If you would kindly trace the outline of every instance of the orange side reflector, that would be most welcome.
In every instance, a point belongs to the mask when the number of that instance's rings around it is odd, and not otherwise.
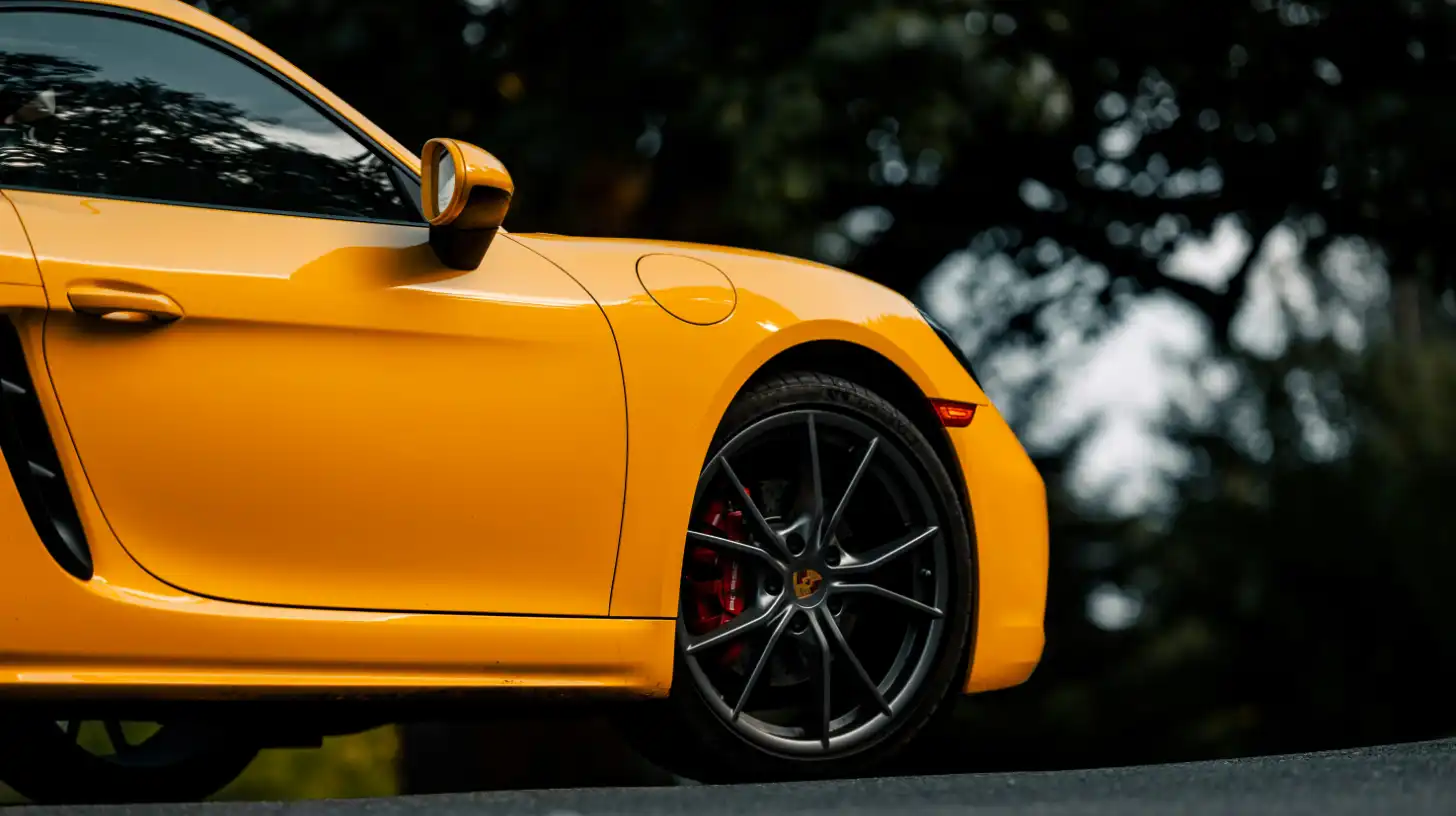
[[[974,404],[935,399],[930,400],[942,423],[945,427],[958,428],[968,426],[974,417],[976,408]]]

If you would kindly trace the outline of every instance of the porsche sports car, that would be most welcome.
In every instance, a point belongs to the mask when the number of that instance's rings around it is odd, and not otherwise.
[[[892,290],[830,267],[762,253],[687,244],[516,234],[501,229],[514,189],[508,170],[485,150],[447,138],[429,141],[418,157],[268,48],[194,7],[172,0],[0,0],[0,442],[11,479],[0,488],[0,779],[34,800],[162,800],[208,796],[239,773],[257,751],[420,716],[488,717],[496,700],[618,700],[611,714],[650,759],[707,782],[854,774],[896,752],[961,694],[1010,687],[1028,678],[1042,654],[1048,542],[1044,482],[946,332]]]

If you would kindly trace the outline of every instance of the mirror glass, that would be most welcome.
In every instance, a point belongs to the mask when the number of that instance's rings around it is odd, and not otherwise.
[[[443,213],[449,206],[453,197],[456,184],[454,162],[449,151],[441,151],[436,163],[436,183],[437,213]]]

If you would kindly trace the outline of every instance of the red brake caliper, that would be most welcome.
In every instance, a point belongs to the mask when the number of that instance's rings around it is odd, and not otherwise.
[[[691,574],[709,574],[713,577],[702,580],[690,579],[694,604],[686,622],[690,632],[700,635],[710,632],[728,623],[744,610],[744,577],[739,560],[708,547],[699,545],[690,550],[689,557],[693,564],[699,566]],[[742,511],[728,509],[726,502],[714,499],[708,506],[703,521],[720,536],[737,541],[744,541]],[[735,663],[742,654],[743,643],[734,643],[720,651],[720,662],[725,665]]]

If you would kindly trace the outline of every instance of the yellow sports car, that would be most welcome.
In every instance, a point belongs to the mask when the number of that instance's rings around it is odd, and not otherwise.
[[[709,781],[853,774],[897,751],[957,694],[1004,688],[1026,680],[1041,656],[1048,557],[1044,482],[947,334],[897,293],[833,268],[767,254],[687,244],[512,234],[501,229],[514,189],[505,167],[485,150],[450,139],[430,140],[418,157],[277,54],[197,8],[172,0],[0,0],[0,442],[12,479],[0,488],[0,779],[35,800],[158,800],[207,796],[237,774],[258,750],[410,718],[433,706],[464,718],[509,695],[636,700],[611,710],[645,754],[680,774]]]

